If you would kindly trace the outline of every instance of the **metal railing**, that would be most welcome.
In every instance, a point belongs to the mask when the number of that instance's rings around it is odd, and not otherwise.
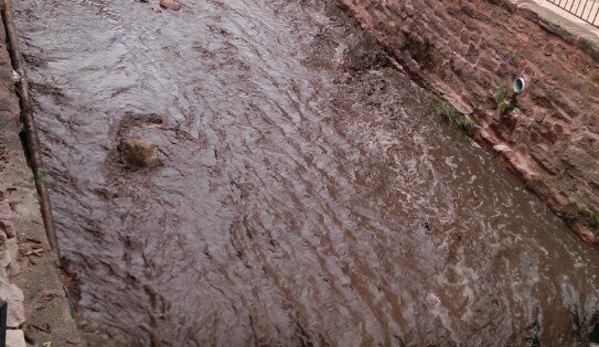
[[[545,0],[563,9],[587,22],[595,26],[599,27],[599,0]]]

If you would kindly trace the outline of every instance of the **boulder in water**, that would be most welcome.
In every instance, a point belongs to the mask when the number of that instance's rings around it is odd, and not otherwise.
[[[180,5],[178,1],[174,0],[160,0],[160,7],[166,9],[177,11],[180,9]]]
[[[127,139],[121,141],[118,146],[118,149],[121,155],[122,161],[129,166],[140,168],[157,166],[161,163],[158,154],[158,147],[153,143],[149,141],[140,139]]]

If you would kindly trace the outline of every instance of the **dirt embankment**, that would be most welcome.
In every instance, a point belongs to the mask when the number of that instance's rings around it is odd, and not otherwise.
[[[521,177],[527,187],[543,198],[551,209],[566,220],[587,243],[597,245],[599,221],[599,67],[597,49],[586,37],[571,36],[566,40],[553,34],[508,1],[495,0],[403,1],[375,0],[343,0],[365,28],[372,30],[389,52],[396,57],[413,77],[451,102],[457,110],[475,123],[474,136],[482,143],[502,157],[514,173]],[[517,76],[526,79],[526,89],[513,100],[512,83]]]

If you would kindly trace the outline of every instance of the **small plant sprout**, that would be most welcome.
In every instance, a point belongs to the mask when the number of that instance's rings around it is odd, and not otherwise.
[[[55,183],[54,179],[50,176],[49,175],[45,169],[41,168],[37,170],[35,177],[36,181],[40,182],[42,184],[47,186],[51,186]]]
[[[496,102],[497,106],[497,111],[498,109],[501,115],[502,115],[509,111],[512,105],[510,103],[506,98],[507,93],[507,89],[503,86],[496,90],[493,96]]]
[[[473,129],[474,125],[470,120],[463,116],[461,116],[454,119],[454,124],[460,129],[464,131],[469,132]]]
[[[464,131],[469,132],[473,129],[474,125],[469,119],[464,116],[457,113],[455,109],[451,104],[440,97],[434,93],[430,92],[427,95],[427,97],[434,109],[437,114],[441,116],[454,125],[458,128]]]
[[[437,114],[441,116],[450,121],[454,119],[456,112],[454,107],[449,103],[434,93],[430,92],[427,94],[427,98],[431,103]]]
[[[578,204],[577,207],[580,216],[582,220],[582,224],[586,225],[588,227],[592,228],[599,227],[599,213],[582,204]]]

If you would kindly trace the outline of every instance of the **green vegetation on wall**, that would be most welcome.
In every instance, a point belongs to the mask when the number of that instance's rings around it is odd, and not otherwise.
[[[435,93],[429,92],[427,94],[427,98],[433,107],[436,113],[441,116],[448,121],[453,124],[458,128],[469,133],[470,133],[474,126],[474,124],[469,119],[462,115],[458,113],[455,109],[450,103],[443,99]]]

